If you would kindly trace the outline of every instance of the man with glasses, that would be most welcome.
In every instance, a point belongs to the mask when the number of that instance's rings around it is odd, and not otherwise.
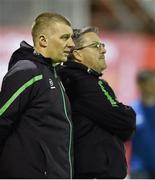
[[[130,138],[135,129],[135,114],[131,107],[129,107],[121,103],[117,100],[113,91],[106,81],[102,80],[98,77],[102,76],[102,71],[106,68],[105,57],[106,50],[104,44],[102,44],[95,28],[88,27],[83,29],[74,31],[74,39],[75,47],[72,52],[71,56],[71,60],[64,64],[60,70],[60,74],[70,100],[72,109],[72,115],[74,131],[74,162],[75,168],[74,170],[75,174],[74,178],[125,178],[127,173],[127,167],[124,146],[124,142]]]

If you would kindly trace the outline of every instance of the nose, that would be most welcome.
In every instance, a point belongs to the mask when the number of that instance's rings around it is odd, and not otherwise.
[[[101,51],[104,55],[106,52],[105,46],[101,46]]]
[[[70,38],[68,42],[68,47],[72,48],[75,47],[75,44],[72,38]]]

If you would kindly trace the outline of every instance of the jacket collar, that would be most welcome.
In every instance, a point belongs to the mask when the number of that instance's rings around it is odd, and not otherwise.
[[[92,69],[87,67],[84,65],[80,63],[73,61],[75,60],[69,59],[68,61],[62,64],[64,68],[65,67],[66,67],[70,69],[76,69],[87,72],[87,73],[98,77],[103,75],[101,74],[103,73],[99,73]]]
[[[44,64],[49,65],[51,66],[52,64],[52,59],[50,58],[46,58],[42,55],[34,50],[33,46],[29,45],[27,42],[23,41],[20,43],[20,47],[22,48],[26,48],[30,50],[28,51],[32,51],[30,52],[34,54],[33,55],[37,58],[37,62],[38,60],[39,62]]]

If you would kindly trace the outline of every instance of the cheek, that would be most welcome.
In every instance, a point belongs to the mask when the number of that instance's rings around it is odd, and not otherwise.
[[[98,60],[100,57],[100,53],[97,51],[95,51],[93,55],[96,60]]]
[[[56,49],[55,52],[56,50],[57,55],[60,59],[64,57],[64,47],[59,45]]]
[[[58,48],[57,47],[52,45],[51,47],[50,45],[50,48],[52,52],[56,52]]]
[[[64,50],[63,45],[63,43],[59,40],[51,40],[49,43],[51,44],[49,45],[51,49],[51,51],[55,51],[56,54],[58,54]]]
[[[95,49],[91,49],[87,51],[86,54],[87,58],[94,59],[98,59],[99,57],[99,53],[96,51],[93,50]]]
[[[63,46],[60,42],[56,42],[58,43],[55,43],[55,50],[58,51],[62,51],[63,50]]]

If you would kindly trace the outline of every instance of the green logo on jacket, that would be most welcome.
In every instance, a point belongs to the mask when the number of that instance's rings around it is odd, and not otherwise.
[[[104,87],[103,85],[103,81],[101,80],[99,80],[98,83],[102,91],[106,97],[109,102],[111,103],[112,107],[118,107],[117,103],[109,93]]]

